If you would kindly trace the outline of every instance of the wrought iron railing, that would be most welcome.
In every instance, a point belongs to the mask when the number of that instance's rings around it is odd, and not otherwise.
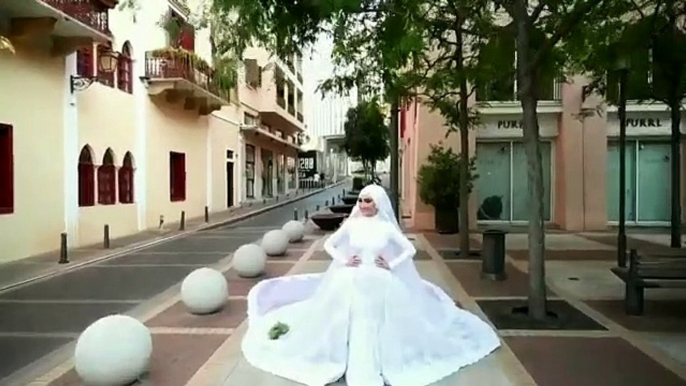
[[[169,49],[168,50],[152,51],[146,53],[146,76],[151,79],[163,79],[182,78],[225,100],[230,100],[229,92],[220,88],[215,78],[214,70],[205,61],[200,59],[191,53],[185,52],[183,50]]]
[[[61,11],[79,21],[105,34],[110,35],[109,25],[108,8],[103,4],[96,0],[42,0],[47,4]]]
[[[304,122],[304,117],[302,112],[297,112],[297,117],[298,121],[303,122]]]

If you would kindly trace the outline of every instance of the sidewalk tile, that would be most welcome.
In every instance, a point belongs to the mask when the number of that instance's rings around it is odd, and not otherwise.
[[[675,374],[662,366],[627,342],[619,338],[538,337],[521,337],[505,337],[506,342],[539,386],[685,386],[686,382]]]
[[[451,272],[462,285],[469,295],[475,297],[524,297],[528,295],[528,275],[524,273],[511,264],[506,263],[505,270],[508,276],[506,280],[502,281],[492,281],[481,278],[481,266],[478,262],[448,261],[447,264]],[[555,296],[552,290],[548,289],[548,296]]]
[[[177,334],[154,334],[153,339],[153,351],[150,370],[140,382],[141,385],[152,386],[184,386],[193,375],[211,356],[222,343],[227,339],[228,335],[201,335],[195,334],[191,335]],[[73,369],[51,383],[50,386],[74,386],[82,385],[76,373]]]
[[[268,261],[266,265],[266,271],[264,275],[256,278],[241,278],[234,269],[231,269],[224,274],[229,284],[229,292],[230,296],[246,296],[252,287],[262,280],[279,277],[284,275],[293,267],[294,263],[286,262],[274,262]]]
[[[179,301],[145,323],[150,327],[198,328],[236,328],[246,318],[247,308],[246,300],[242,299],[229,299],[226,305],[217,313],[206,315],[194,315],[189,312],[183,302]]]
[[[590,306],[624,327],[631,330],[645,332],[667,332],[686,333],[686,300],[646,300],[644,314],[640,316],[635,316],[627,315],[625,311],[624,300],[592,300],[585,302]]]
[[[603,250],[599,249],[589,250],[581,250],[571,249],[569,250],[546,250],[545,255],[546,261],[551,260],[580,260],[578,261],[587,260],[594,260],[611,261],[616,260],[616,251],[612,250]],[[527,250],[510,250],[506,254],[516,260],[528,261],[529,255]]]

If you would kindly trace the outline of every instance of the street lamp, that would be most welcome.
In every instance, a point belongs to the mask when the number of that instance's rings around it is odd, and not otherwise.
[[[619,216],[618,238],[617,242],[618,248],[618,267],[626,267],[627,260],[626,253],[627,244],[626,231],[626,154],[626,115],[627,93],[627,87],[630,62],[626,56],[620,53],[617,57],[615,68],[619,76],[619,95],[618,108],[619,130],[619,212]]]
[[[114,51],[109,50],[98,53],[98,73],[110,74],[117,70],[118,56]],[[88,88],[92,83],[98,79],[98,75],[92,76],[71,75],[70,80],[70,91],[72,94],[76,91],[82,91]]]

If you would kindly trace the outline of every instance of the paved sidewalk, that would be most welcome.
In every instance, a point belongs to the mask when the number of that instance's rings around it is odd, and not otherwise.
[[[93,245],[68,250],[70,263],[66,264],[58,264],[59,256],[59,250],[7,263],[0,265],[0,292],[34,280],[65,272],[86,264],[94,263],[103,259],[125,254],[130,252],[180,237],[191,234],[200,230],[233,223],[264,212],[305,198],[314,195],[345,183],[340,182],[321,189],[301,190],[295,194],[285,195],[267,200],[253,202],[221,212],[211,214],[208,222],[202,217],[188,219],[184,231],[179,230],[179,222],[166,223],[162,230],[148,230],[132,235],[111,240],[111,249],[104,249],[102,245]]]

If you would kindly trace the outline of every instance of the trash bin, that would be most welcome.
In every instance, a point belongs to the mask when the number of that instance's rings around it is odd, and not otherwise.
[[[499,281],[505,280],[507,277],[505,270],[505,239],[506,231],[491,229],[483,232],[482,255],[482,268],[481,277],[485,279]]]

